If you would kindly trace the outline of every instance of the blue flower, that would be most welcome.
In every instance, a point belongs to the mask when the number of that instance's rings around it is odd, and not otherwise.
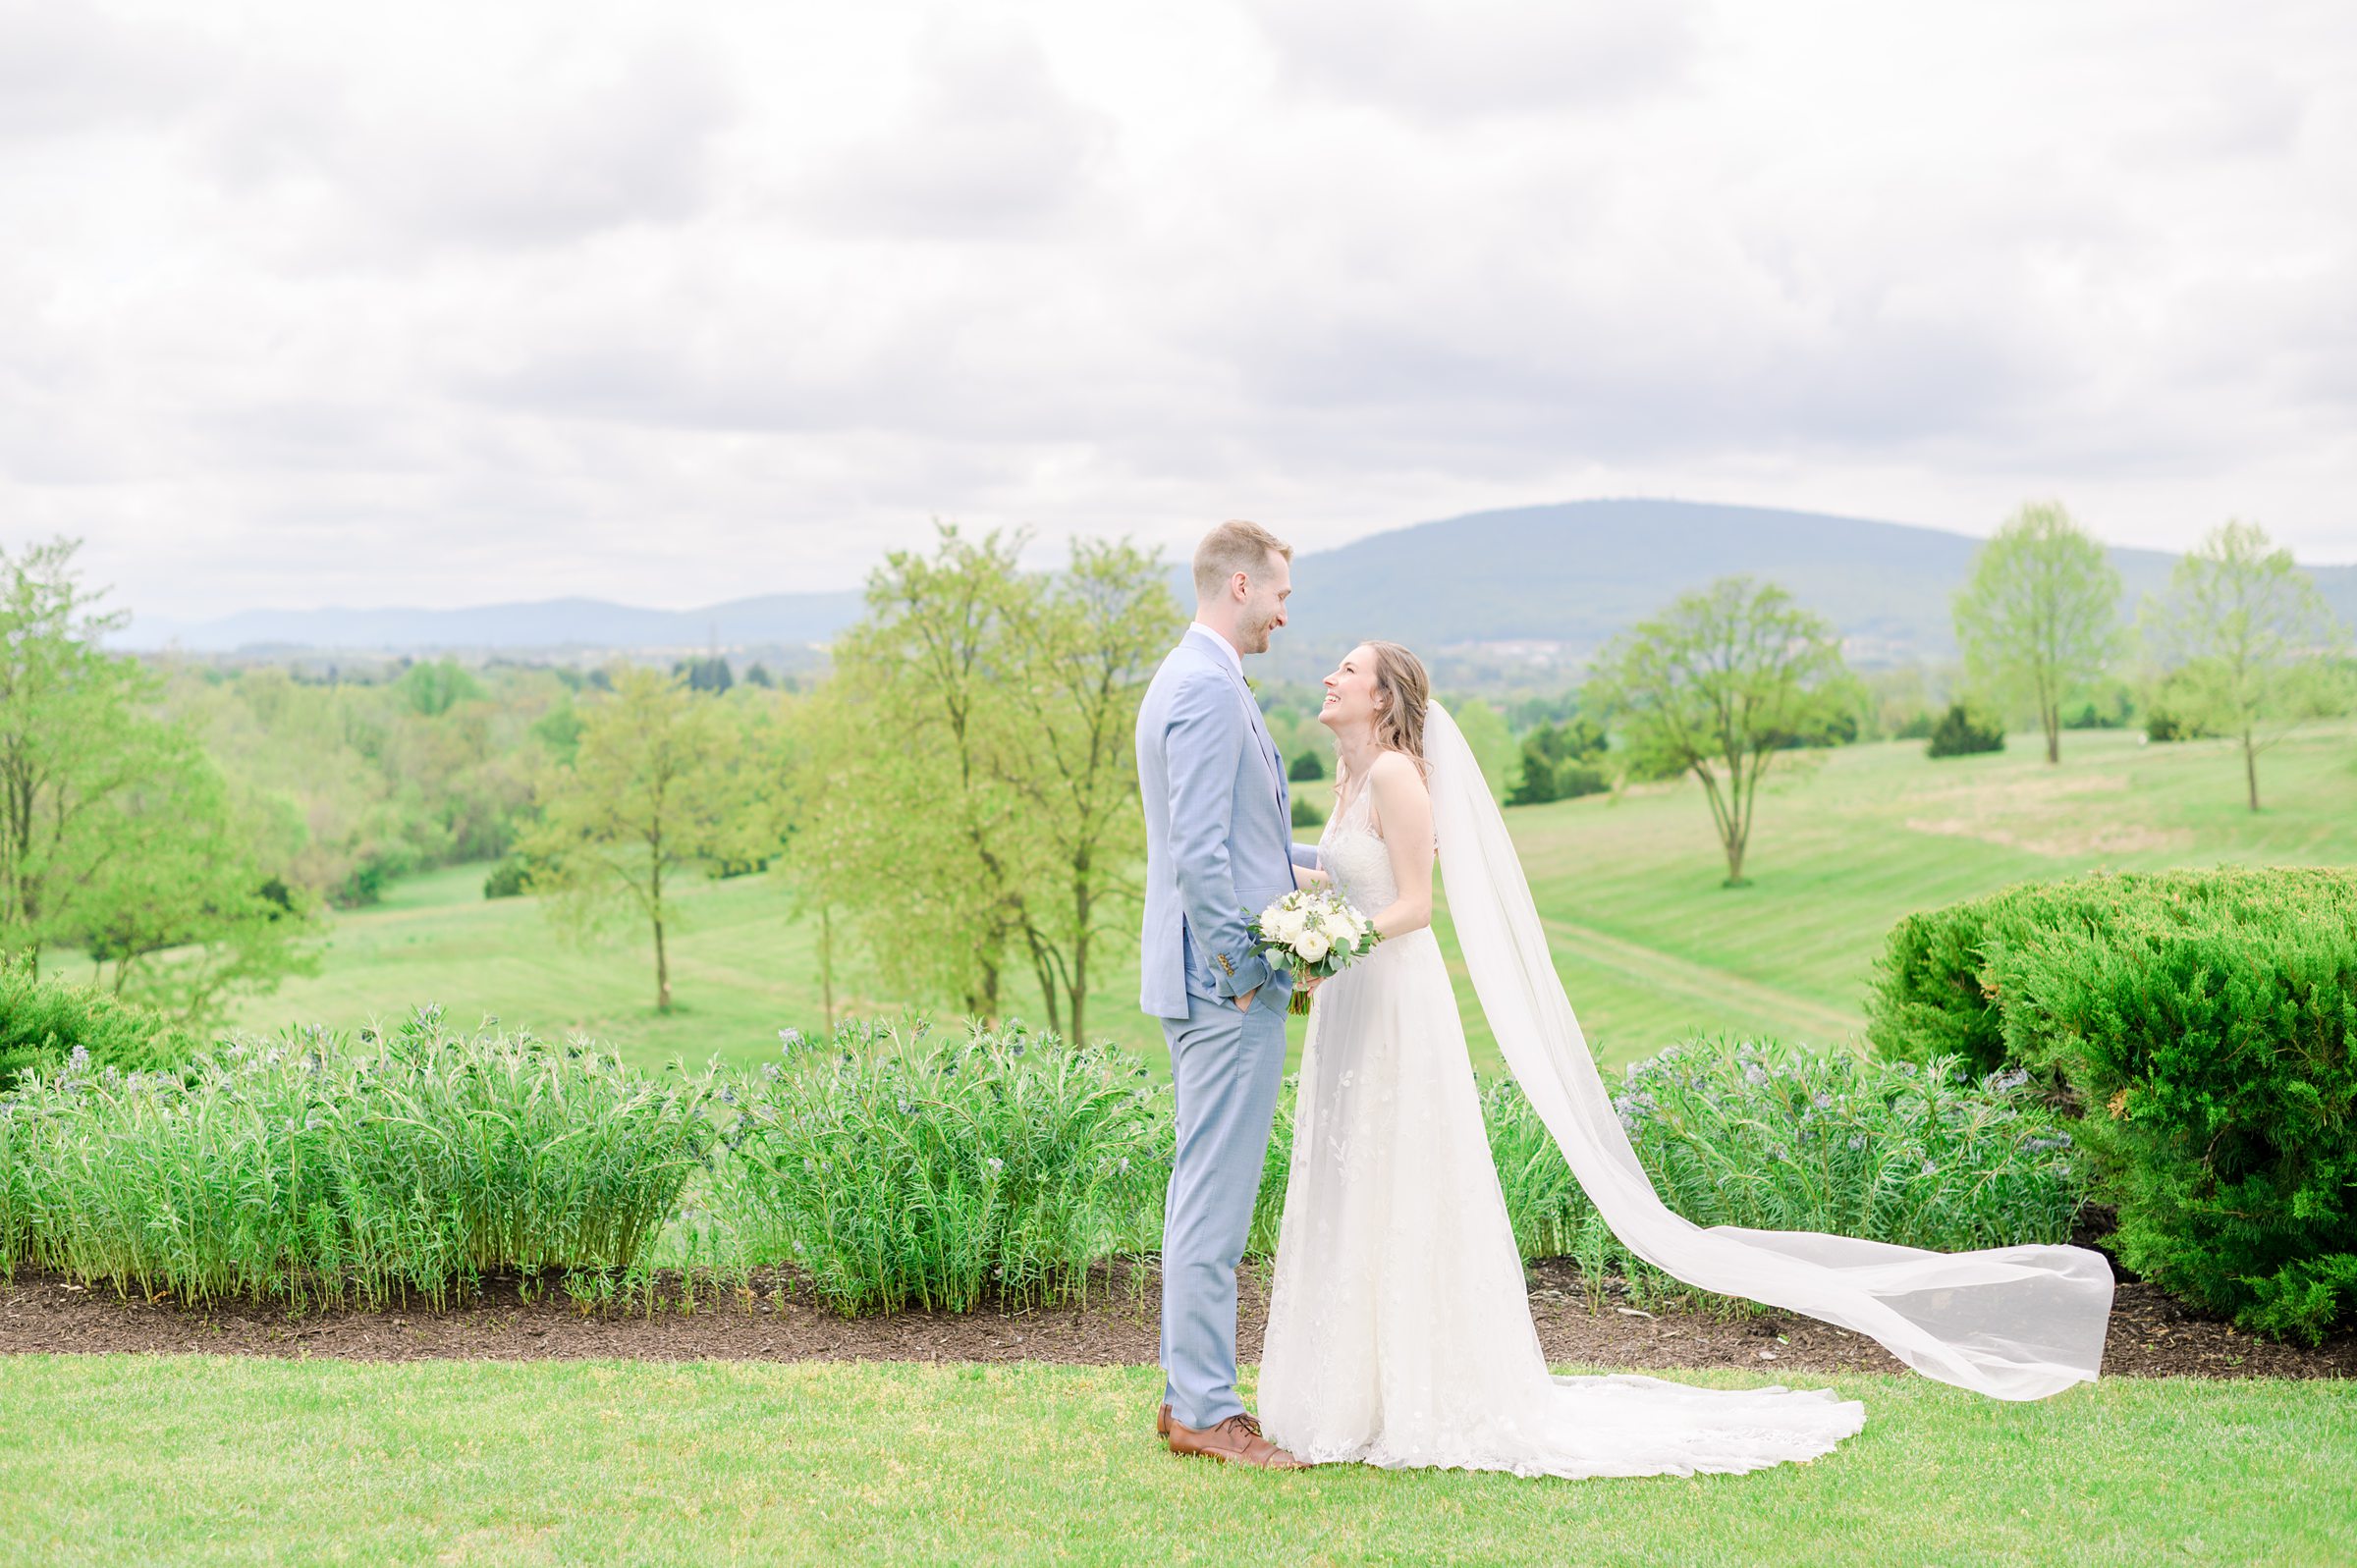
[[[1002,1159],[995,1157],[988,1157],[984,1162],[993,1173],[1001,1172],[1005,1166]]]
[[[790,1051],[802,1043],[802,1037],[799,1031],[794,1028],[782,1028],[777,1032],[782,1051]]]
[[[1743,1076],[1747,1082],[1755,1086],[1761,1086],[1769,1083],[1769,1073],[1756,1063],[1750,1063],[1743,1068]]]

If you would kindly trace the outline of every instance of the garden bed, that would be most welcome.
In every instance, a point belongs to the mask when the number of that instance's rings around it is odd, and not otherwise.
[[[689,1309],[675,1273],[660,1277],[653,1309],[583,1311],[559,1291],[524,1300],[514,1280],[491,1280],[473,1301],[452,1309],[338,1310],[298,1314],[254,1304],[190,1309],[169,1301],[148,1303],[30,1271],[0,1287],[0,1353],[210,1353],[362,1360],[604,1358],[1151,1364],[1157,1359],[1158,1284],[1150,1271],[1109,1276],[1087,1307],[1015,1313],[925,1313],[847,1319],[825,1310],[791,1275],[756,1273],[749,1291],[699,1291]],[[1646,1317],[1605,1301],[1594,1311],[1575,1266],[1552,1259],[1530,1267],[1531,1307],[1547,1354],[1554,1363],[1648,1370],[1728,1367],[1800,1375],[1904,1370],[1865,1337],[1806,1319],[1773,1316],[1730,1320],[1692,1310],[1665,1310]],[[2315,1349],[2256,1339],[2196,1314],[2143,1281],[2119,1281],[2103,1371],[2108,1376],[2357,1378],[2357,1335],[2341,1335]],[[1245,1361],[1256,1361],[1265,1315],[1265,1275],[1249,1268],[1241,1284],[1240,1343]]]

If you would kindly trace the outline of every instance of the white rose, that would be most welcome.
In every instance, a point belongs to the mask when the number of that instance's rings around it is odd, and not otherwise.
[[[1281,909],[1268,929],[1268,934],[1288,945],[1298,941],[1306,929],[1306,918],[1302,912],[1296,909]]]
[[[1313,965],[1321,961],[1327,956],[1332,945],[1322,931],[1309,933],[1292,944],[1295,949],[1304,961]]]
[[[1330,911],[1321,920],[1321,928],[1330,944],[1339,945],[1351,943],[1356,939],[1357,933],[1354,922],[1345,912]]]

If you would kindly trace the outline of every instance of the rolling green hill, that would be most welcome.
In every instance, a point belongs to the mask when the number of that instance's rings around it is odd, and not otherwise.
[[[1572,1000],[1602,1059],[1623,1063],[1689,1033],[1727,1028],[1841,1047],[1858,1040],[1864,984],[1885,933],[1901,914],[2020,881],[2086,871],[2237,862],[2357,864],[2357,727],[2296,734],[2263,760],[2264,813],[2242,808],[2238,757],[2223,741],[2149,747],[2130,731],[2072,732],[2061,768],[2046,768],[2028,736],[2003,753],[1932,763],[1918,742],[1861,746],[1821,754],[1817,770],[1775,779],[1761,805],[1747,889],[1729,892],[1698,791],[1676,784],[1507,812]],[[817,1028],[821,1015],[812,931],[791,920],[784,892],[765,877],[703,885],[686,894],[673,955],[676,1011],[653,1012],[651,961],[641,933],[623,929],[585,952],[561,946],[530,899],[482,900],[480,868],[458,868],[399,884],[381,908],[339,916],[324,973],[246,1005],[236,1022],[264,1030],[298,1019],[347,1027],[438,1000],[461,1022],[488,1013],[550,1035],[579,1027],[641,1061],[717,1054],[747,1060],[774,1052],[779,1027]],[[1090,1031],[1160,1054],[1159,1029],[1135,1010],[1134,947],[1116,941]],[[1478,1060],[1495,1056],[1459,965],[1459,994]],[[898,1002],[850,979],[840,1000],[857,1011],[892,1011]],[[1017,996],[1014,1009],[1039,1020],[1035,1000]]]

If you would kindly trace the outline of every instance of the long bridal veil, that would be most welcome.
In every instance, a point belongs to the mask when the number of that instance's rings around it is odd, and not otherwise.
[[[2001,1399],[2034,1400],[2098,1377],[2112,1294],[2111,1271],[2099,1253],[2065,1245],[2028,1245],[1948,1254],[1823,1233],[1695,1225],[1662,1204],[1618,1120],[1548,951],[1544,931],[1501,812],[1460,730],[1438,703],[1429,706],[1424,735],[1444,889],[1473,984],[1505,1060],[1614,1234],[1633,1253],[1690,1286],[1783,1308],[1864,1333],[1928,1377]]]

